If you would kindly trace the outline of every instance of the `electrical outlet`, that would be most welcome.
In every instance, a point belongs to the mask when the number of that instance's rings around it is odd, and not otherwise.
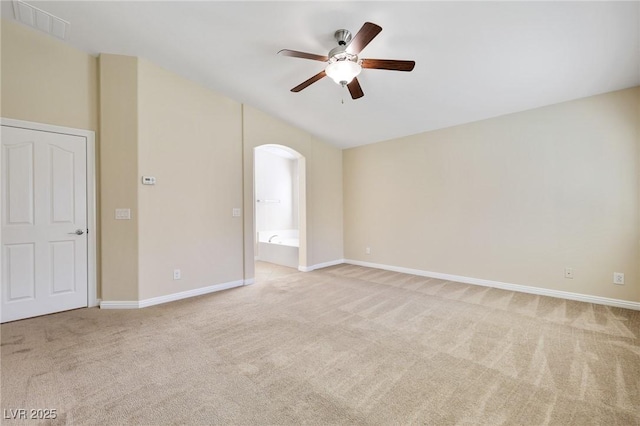
[[[179,269],[174,269],[173,274],[173,279],[176,280],[180,280],[181,278],[181,270]]]
[[[365,254],[369,255],[371,254],[371,250],[370,247],[366,247],[365,250]]]
[[[572,279],[574,278],[573,269],[571,268],[565,268],[564,271],[564,277],[567,279]]]
[[[614,272],[613,277],[613,283],[617,285],[624,285],[624,273]]]

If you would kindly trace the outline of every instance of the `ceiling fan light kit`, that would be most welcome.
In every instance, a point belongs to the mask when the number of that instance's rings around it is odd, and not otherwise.
[[[331,62],[325,69],[326,74],[338,84],[345,86],[352,81],[355,77],[359,75],[362,69],[361,65],[356,62],[349,60],[341,60],[339,61]]]
[[[359,60],[358,55],[382,30],[380,26],[366,21],[363,26],[353,38],[348,30],[342,29],[338,30],[333,34],[339,45],[332,49],[327,56],[313,54],[285,49],[278,52],[283,55],[325,62],[329,62],[324,70],[295,87],[290,91],[298,92],[326,76],[330,77],[333,81],[343,87],[347,87],[353,99],[360,99],[364,94],[357,79],[363,68],[380,69],[398,71],[412,71],[415,65],[414,61],[368,59]]]

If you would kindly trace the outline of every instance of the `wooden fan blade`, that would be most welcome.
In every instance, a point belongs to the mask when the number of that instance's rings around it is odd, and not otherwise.
[[[286,49],[282,49],[277,53],[286,56],[294,57],[313,60],[327,62],[329,58],[326,56],[319,55]]]
[[[353,78],[353,79],[347,86],[353,100],[358,99],[364,96],[364,94],[357,78]]]
[[[290,90],[293,92],[299,92],[307,87],[312,84],[326,76],[326,74],[324,70],[310,78],[299,85]]]
[[[368,59],[362,59],[361,64],[362,68],[376,69],[380,69],[398,71],[412,71],[415,65],[415,61],[394,60]]]
[[[349,53],[357,55],[382,31],[381,27],[375,24],[366,21],[362,27],[354,37],[345,50]]]

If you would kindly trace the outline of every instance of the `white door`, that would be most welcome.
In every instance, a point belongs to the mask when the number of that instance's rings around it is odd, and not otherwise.
[[[2,126],[2,311],[2,322],[20,319],[88,306],[87,255],[87,193],[86,152],[87,146],[85,137]]]

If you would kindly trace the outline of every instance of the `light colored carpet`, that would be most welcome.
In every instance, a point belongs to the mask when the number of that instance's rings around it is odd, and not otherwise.
[[[84,309],[2,325],[2,409],[56,408],[59,414],[55,423],[82,424],[468,424],[640,425],[640,312],[493,289],[348,265],[306,273],[261,266],[262,279],[255,285],[140,310],[124,311]],[[5,419],[4,424],[19,424]]]

